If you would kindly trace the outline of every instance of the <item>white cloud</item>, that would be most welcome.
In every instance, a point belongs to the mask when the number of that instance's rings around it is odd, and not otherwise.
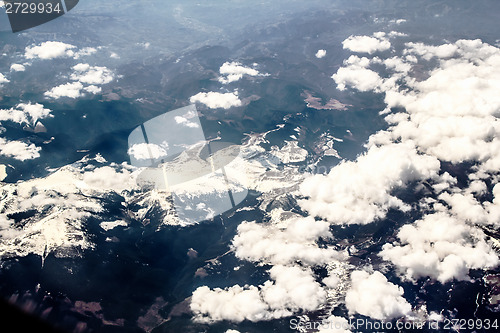
[[[76,52],[75,53],[73,57],[74,59],[78,59],[83,56],[86,56],[91,55],[97,52],[97,49],[92,47],[86,47]]]
[[[99,225],[101,228],[107,231],[108,231],[120,226],[128,226],[128,223],[122,220],[119,220],[115,221],[101,222]]]
[[[198,102],[203,104],[210,108],[221,108],[228,109],[232,107],[237,107],[242,105],[241,101],[238,97],[238,93],[236,90],[235,92],[225,93],[213,92],[203,93],[201,92],[195,95],[190,98],[190,102],[193,103]]]
[[[40,157],[39,150],[40,152],[41,148],[36,146],[33,144],[28,144],[24,142],[18,141],[9,141],[3,138],[0,138],[0,155],[10,157],[22,161],[33,159]]]
[[[26,59],[37,59],[35,58],[44,59],[49,59],[69,57],[73,57],[75,54],[75,50],[76,46],[60,42],[48,41],[36,46],[26,47],[25,54]]]
[[[389,282],[385,276],[379,272],[374,272],[372,275],[364,271],[354,271],[351,275],[351,288],[347,291],[345,302],[350,314],[357,313],[379,320],[388,320],[401,317],[410,313],[411,309],[411,305],[402,297],[404,292],[402,288]]]
[[[320,49],[316,52],[315,57],[319,59],[320,59],[326,56],[326,52],[327,54],[326,50],[322,49]]]
[[[500,109],[499,82],[500,53],[498,49],[477,41],[458,41],[442,46],[407,44],[407,50],[386,59],[351,56],[333,77],[340,89],[352,87],[362,91],[373,91],[385,94],[387,128],[370,136],[366,152],[352,161],[345,161],[334,167],[329,174],[312,176],[303,182],[299,192],[307,198],[299,201],[300,206],[311,214],[327,221],[315,221],[312,217],[275,221],[268,223],[244,222],[239,227],[231,245],[236,257],[262,265],[271,265],[269,280],[258,286],[232,286],[224,289],[200,287],[193,294],[191,306],[197,320],[208,322],[224,320],[239,322],[244,320],[257,321],[284,317],[302,311],[307,312],[324,306],[330,290],[343,287],[342,276],[331,273],[319,283],[320,278],[309,268],[314,265],[327,266],[339,258],[329,247],[318,246],[319,241],[331,235],[327,223],[342,224],[365,224],[384,217],[391,208],[405,211],[420,210],[422,218],[401,228],[397,234],[397,241],[383,246],[380,256],[392,264],[408,280],[429,277],[445,283],[454,279],[466,280],[470,269],[493,268],[499,264],[498,256],[490,247],[483,232],[476,224],[498,225],[500,218],[500,187],[497,174],[500,167],[500,149],[498,115]],[[345,302],[350,314],[359,314],[383,321],[411,314],[411,306],[404,298],[402,288],[390,282],[379,272],[354,271],[351,276],[351,286],[346,295]],[[357,52],[373,53],[391,48],[387,38],[398,35],[378,32],[371,36],[351,36],[343,46]],[[468,187],[464,188],[456,179],[441,169],[443,161],[455,164],[466,160],[475,166],[468,170]],[[434,196],[407,204],[398,197],[399,191],[411,185],[434,192]],[[439,66],[418,78],[412,77],[415,64],[435,57]],[[221,107],[222,94],[211,95],[199,93],[190,99]],[[341,323],[343,318],[333,317]],[[357,43],[363,40],[368,44]]]
[[[0,121],[10,121],[15,122],[21,124],[26,124],[35,125],[38,120],[43,118],[52,117],[50,109],[46,109],[42,104],[37,103],[33,104],[29,103],[20,103],[15,108],[0,110]]]
[[[6,83],[10,82],[1,72],[0,75],[0,84]]]
[[[112,164],[111,166],[104,166],[85,172],[80,176],[87,188],[93,191],[113,191],[117,193],[133,189],[137,186],[128,169],[124,167],[116,167]]]
[[[322,217],[335,224],[347,224],[356,223],[365,224],[384,217],[390,208],[406,211],[411,208],[391,193],[394,189],[406,186],[410,182],[436,177],[440,167],[439,161],[433,157],[419,154],[412,145],[404,144],[389,144],[381,147],[372,147],[364,154],[360,156],[354,161],[343,162],[333,168],[328,175],[315,175],[305,180],[300,187],[301,193],[309,198],[299,201],[300,206],[311,214]]]
[[[295,314],[324,309],[331,298],[342,297],[341,293],[348,277],[345,273],[349,266],[340,261],[344,259],[344,253],[335,251],[334,247],[323,244],[331,237],[329,223],[302,216],[278,208],[269,212],[269,222],[245,222],[240,225],[231,245],[231,250],[238,259],[252,262],[261,267],[271,267],[269,280],[259,285],[249,286],[230,286],[225,289],[204,287],[198,288],[193,295],[191,307],[197,320],[207,322],[225,320],[238,322],[243,320],[258,321],[285,317]],[[292,193],[303,176],[296,172],[297,168],[290,172],[292,166],[282,165],[277,157],[260,146],[261,135],[252,136],[242,148],[242,154],[249,181],[249,188],[256,188],[265,193]],[[322,267],[328,272],[326,276],[319,276],[312,267]],[[265,207],[270,203],[265,201],[260,206]],[[278,165],[284,166],[278,170]],[[276,198],[273,194],[269,198]]]
[[[179,116],[177,116],[174,118],[177,124],[180,124],[187,127],[194,128],[198,128],[200,127],[198,123],[190,121],[185,117]]]
[[[221,83],[225,84],[240,80],[244,75],[253,76],[257,76],[262,75],[255,69],[248,67],[243,66],[240,62],[226,62],[220,67],[219,71],[222,76],[218,79]]]
[[[60,58],[70,58],[78,59],[83,56],[91,55],[97,52],[97,49],[92,47],[87,47],[77,50],[77,47],[74,45],[61,42],[52,41],[48,41],[35,46],[26,47],[25,52],[25,58],[30,59],[44,59],[44,60]]]
[[[332,78],[336,81],[338,90],[345,90],[347,86],[351,86],[361,91],[366,91],[378,89],[378,88],[383,82],[381,78],[377,73],[372,70],[355,66],[351,66],[347,67],[343,67],[339,68],[336,74],[332,75]]]
[[[259,287],[251,286],[242,287],[237,285],[224,289],[216,288],[212,290],[205,286],[199,288],[193,293],[191,301],[191,309],[195,314],[195,320],[203,322],[211,322],[225,320],[236,322],[240,322],[244,320],[259,321],[286,317],[297,311],[315,311],[326,301],[326,293],[314,279],[310,270],[298,267],[274,266],[270,270],[271,281],[267,281]]]
[[[391,44],[385,36],[385,33],[381,32],[375,32],[374,37],[366,36],[351,36],[342,42],[344,49],[348,49],[354,52],[372,54],[376,52],[385,51],[391,48]]]
[[[240,322],[244,320],[257,321],[268,319],[268,308],[262,299],[258,288],[254,286],[250,286],[245,288],[236,285],[226,289],[215,288],[214,291],[205,286],[200,287],[195,290],[192,296],[191,303],[191,309],[195,314],[195,320],[206,322],[226,320],[236,322]]]
[[[412,69],[412,65],[401,59],[397,57],[392,57],[379,62],[384,64],[387,68],[396,72],[400,72],[406,74]]]
[[[130,147],[127,153],[135,158],[135,159],[140,160],[159,159],[159,158],[167,156],[168,145],[165,141],[161,146],[156,144],[149,144],[145,143],[135,144]]]
[[[429,60],[434,57],[443,58],[448,58],[452,57],[457,54],[458,49],[457,45],[453,44],[445,44],[437,46],[433,46],[420,43],[413,43],[411,42],[406,44],[407,48],[405,52],[409,54],[413,53],[419,55],[425,60]]]
[[[445,282],[455,279],[466,280],[470,269],[491,268],[498,265],[498,257],[486,240],[485,236],[477,224],[497,226],[500,219],[500,209],[497,198],[498,171],[500,167],[500,122],[498,118],[500,107],[500,49],[477,40],[459,40],[454,42],[436,46],[419,43],[408,43],[402,53],[387,59],[374,58],[365,60],[351,57],[344,64],[345,73],[340,70],[334,78],[341,90],[348,86],[363,91],[370,90],[384,93],[387,107],[384,111],[389,128],[370,135],[367,156],[373,147],[387,147],[399,142],[413,146],[418,157],[457,164],[467,161],[473,168],[463,167],[468,177],[469,186],[465,188],[446,172],[437,177],[440,166],[428,169],[433,170],[434,176],[422,174],[421,180],[425,180],[431,187],[440,201],[427,197],[419,202],[421,209],[426,211],[422,219],[401,229],[398,235],[400,243],[386,244],[381,254],[383,258],[392,262],[406,278],[414,280],[425,276]],[[338,200],[330,193],[343,181],[331,182],[331,189],[322,187],[321,180],[313,178],[312,184],[304,183],[313,200],[308,208],[316,215],[335,221],[346,206],[336,210]],[[372,64],[385,65],[384,76],[374,81],[372,87],[361,82],[362,72],[350,80],[346,73],[360,69],[372,70]],[[435,58],[438,63],[420,80],[411,76],[414,65]],[[362,223],[370,220],[368,212],[384,212],[367,205],[362,219],[350,212],[344,219]],[[374,169],[358,170],[359,174],[378,176],[377,166],[385,164],[373,161]],[[348,195],[347,198],[366,199],[367,193]],[[482,179],[488,179],[494,186],[491,194]],[[370,199],[361,201],[379,206],[382,201]],[[493,196],[493,201],[484,200],[485,195]],[[382,184],[380,193],[387,194]],[[363,189],[354,182],[353,188]],[[355,189],[346,192],[358,193]]]
[[[25,66],[21,64],[12,64],[10,68],[10,71],[21,72],[25,71]]]
[[[464,222],[450,216],[443,211],[425,216],[420,220],[411,225],[404,225],[397,234],[401,244],[385,244],[380,255],[386,260],[393,262],[407,278],[411,280],[429,276],[443,283],[453,279],[464,280],[469,280],[467,275],[470,269],[495,268],[500,262],[496,254],[485,241],[482,232],[465,224]]]
[[[404,37],[409,36],[405,33],[404,33],[396,31],[390,31],[388,34],[389,37]]]
[[[500,123],[497,117],[497,113],[500,106],[500,98],[497,92],[500,87],[500,50],[490,46],[472,44],[480,51],[472,54],[470,50],[470,43],[458,41],[454,44],[445,44],[447,52],[439,51],[440,47],[430,47],[433,53],[441,56],[447,55],[440,63],[440,67],[430,72],[430,76],[422,82],[408,79],[406,83],[412,87],[411,91],[399,90],[397,86],[387,89],[385,99],[389,108],[404,107],[410,117],[395,120],[391,129],[372,139],[376,143],[379,137],[385,140],[413,140],[421,150],[442,160],[457,163],[467,161],[478,161],[486,170],[494,170],[500,168]],[[447,59],[450,54],[462,55],[457,58]],[[421,56],[426,57],[429,53],[425,53]],[[421,49],[428,49],[425,45]]]
[[[233,240],[232,244],[235,250],[235,254],[238,258],[256,262],[261,262],[274,265],[281,264],[292,264],[298,261],[302,262],[308,265],[314,265],[325,264],[341,256],[331,248],[320,248],[315,242],[322,238],[327,239],[332,238],[328,222],[318,221],[311,217],[307,218],[294,218],[277,225],[264,223],[244,222],[238,226],[238,233]]]
[[[278,265],[271,268],[270,273],[271,278],[275,281],[274,283],[268,282],[264,283],[261,289],[263,293],[263,298],[273,312],[275,316],[283,317],[299,311],[312,311],[317,310],[320,306],[326,302],[326,293],[317,281],[315,281],[312,271],[310,269],[306,269],[295,266],[290,267]]]
[[[72,67],[73,72],[70,76],[71,79],[76,81],[66,83],[53,88],[49,91],[45,92],[45,96],[57,99],[62,97],[77,98],[82,97],[86,91],[87,92],[93,94],[101,93],[102,88],[97,86],[109,83],[114,79],[114,75],[112,71],[106,67],[96,66],[91,66],[88,64],[80,63]],[[88,86],[84,86],[84,84],[89,84]]]
[[[71,79],[87,84],[98,85],[106,84],[112,81],[114,77],[112,71],[105,67],[95,66],[91,66],[88,64],[80,63],[72,67],[74,71],[71,75]]]
[[[83,96],[83,95],[82,91],[83,87],[82,83],[78,82],[68,82],[68,83],[57,86],[48,91],[44,93],[45,96],[57,99],[62,98],[60,97],[77,98]]]
[[[399,25],[408,21],[405,19],[393,19],[388,22],[391,23]]]
[[[354,66],[355,67],[368,68],[368,67],[371,63],[371,59],[370,59],[366,57],[359,57],[355,55],[351,55],[348,59],[344,60],[344,65],[346,65],[346,67],[350,67]]]
[[[102,92],[102,88],[94,85],[89,85],[91,86],[84,87],[83,90],[92,94],[98,94]]]
[[[0,181],[3,181],[7,176],[6,166],[2,164],[0,164]]]

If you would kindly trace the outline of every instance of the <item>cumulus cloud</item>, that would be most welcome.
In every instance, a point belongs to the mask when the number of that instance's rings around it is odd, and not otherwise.
[[[241,101],[238,97],[238,91],[226,93],[211,92],[205,93],[201,92],[195,95],[190,98],[190,102],[193,103],[198,102],[203,104],[210,108],[221,108],[228,109],[232,107],[237,107],[242,105]]]
[[[244,320],[257,321],[286,317],[297,311],[313,311],[319,308],[326,300],[326,293],[320,285],[314,279],[310,270],[298,267],[280,266],[275,266],[270,269],[270,276],[272,280],[266,281],[262,286],[248,286],[242,287],[237,285],[224,289],[216,288],[212,290],[206,286],[200,287],[192,294],[191,309],[195,314],[195,320],[203,322],[211,322],[225,320],[236,322],[240,322]]]
[[[85,47],[78,51],[77,51],[73,57],[74,59],[78,59],[83,56],[86,56],[91,55],[97,52],[97,49],[92,47]]]
[[[352,55],[344,61],[344,66],[339,68],[337,72],[331,76],[336,83],[338,89],[342,91],[349,87],[355,88],[360,91],[374,91],[379,92],[385,90],[390,83],[389,80],[383,78],[375,71],[369,68],[369,66],[375,63],[382,63],[388,66],[394,64],[392,67],[402,68],[403,64],[399,64],[396,59],[391,58],[384,61],[377,57],[372,59],[365,57],[359,57],[355,55]]]
[[[416,279],[429,276],[443,283],[453,279],[464,280],[469,280],[467,275],[470,269],[489,268],[495,267],[500,263],[496,254],[484,240],[484,235],[477,229],[471,227],[459,220],[450,216],[443,211],[425,216],[420,220],[411,225],[404,225],[397,234],[401,244],[385,244],[381,253],[381,257],[394,263],[408,279]]]
[[[25,71],[25,66],[21,64],[12,64],[10,68],[10,71],[15,72],[21,72]]]
[[[136,159],[139,160],[158,159],[162,157],[167,157],[168,144],[166,142],[162,145],[142,143],[133,145],[128,149],[128,154],[132,156]]]
[[[191,303],[191,309],[195,314],[195,318],[199,321],[205,322],[227,320],[229,321],[240,322],[244,320],[257,321],[268,319],[268,308],[262,299],[258,288],[254,286],[244,288],[238,285],[224,289],[216,288],[212,290],[205,285],[196,289],[192,296]]]
[[[94,94],[98,94],[102,92],[102,88],[94,85],[89,85],[91,86],[84,87],[83,90],[89,93]]]
[[[47,118],[48,117],[52,117],[50,109],[46,109],[42,104],[36,103],[35,104],[29,103],[20,103],[14,108],[0,110],[0,121],[10,121],[15,122],[20,124],[24,124],[35,125],[39,119]]]
[[[68,82],[68,83],[57,86],[48,91],[44,93],[45,96],[57,99],[62,98],[60,97],[77,98],[83,96],[83,95],[82,91],[83,87],[82,83],[78,82]]]
[[[345,300],[347,308],[351,314],[357,313],[379,320],[389,320],[407,315],[411,310],[411,306],[403,296],[404,292],[402,288],[389,282],[385,276],[379,272],[370,273],[363,271],[354,271],[351,275],[351,288],[347,291]]]
[[[182,116],[177,116],[173,119],[177,122],[175,123],[191,128],[199,128],[200,126],[199,122],[197,120],[197,115],[193,112],[190,111]],[[194,119],[194,121],[192,120],[190,119]]]
[[[23,161],[40,157],[40,152],[41,148],[36,146],[33,144],[28,144],[24,142],[18,141],[10,141],[0,137],[0,155],[1,155],[13,158],[17,160]]]
[[[26,47],[25,52],[25,59],[41,59],[46,60],[60,58],[72,58],[77,59],[83,56],[94,54],[98,49],[91,47],[85,47],[80,50],[74,45],[61,42],[52,41],[48,41],[34,46]]]
[[[72,67],[73,72],[69,77],[76,82],[69,82],[55,87],[45,93],[45,96],[56,99],[63,97],[74,98],[78,98],[83,96],[85,92],[93,94],[101,93],[102,88],[97,86],[109,83],[114,79],[114,75],[112,71],[106,67],[96,66],[91,66],[88,64],[80,63]]]
[[[408,21],[405,19],[393,19],[388,22],[390,23],[399,25],[406,22]]]
[[[113,164],[110,166],[104,166],[88,171],[84,172],[76,177],[81,178],[91,191],[113,191],[117,193],[133,189],[136,185],[130,171],[125,166],[117,167]]]
[[[344,256],[331,247],[318,245],[319,241],[332,238],[328,223],[307,217],[280,215],[284,212],[278,209],[272,213],[272,222],[265,223],[245,222],[240,225],[232,243],[232,248],[237,258],[265,265],[271,265],[269,272],[270,279],[259,286],[232,286],[224,289],[203,287],[198,288],[193,294],[191,305],[196,320],[206,322],[225,320],[239,322],[244,320],[259,321],[286,317],[299,312],[316,310],[325,305],[327,301],[327,296],[337,294],[335,290],[341,282],[341,273],[334,268]],[[329,273],[327,277],[322,279],[323,285],[310,267],[325,266]]]
[[[315,175],[305,180],[300,187],[301,193],[309,198],[299,201],[300,206],[311,214],[322,217],[335,224],[350,224],[354,223],[365,224],[384,217],[390,208],[406,211],[411,208],[392,194],[393,190],[399,187],[403,187],[410,182],[436,177],[440,167],[439,161],[433,157],[419,154],[413,145],[403,144],[390,144],[379,147],[373,146],[364,154],[360,156],[354,161],[343,162],[333,168],[328,175]]]
[[[0,84],[6,83],[10,82],[1,72],[0,75]]]
[[[497,255],[486,241],[487,237],[477,225],[499,226],[500,210],[498,203],[498,171],[500,167],[500,126],[499,118],[500,100],[498,93],[500,86],[500,49],[477,40],[460,40],[442,45],[428,45],[421,43],[408,43],[402,53],[387,59],[350,57],[333,77],[340,89],[350,87],[363,91],[370,90],[384,94],[387,107],[384,111],[389,128],[369,137],[367,157],[373,147],[392,147],[395,143],[413,146],[418,158],[455,164],[466,162],[473,167],[463,166],[466,176],[466,185],[459,184],[456,178],[441,169],[440,165],[428,168],[429,174],[423,173],[420,180],[425,180],[435,194],[435,198],[427,197],[419,201],[420,209],[425,210],[422,219],[401,228],[398,234],[399,242],[385,245],[380,255],[386,260],[391,261],[407,279],[414,280],[423,277],[429,277],[445,283],[454,279],[467,280],[470,269],[487,269],[495,267],[499,264]],[[310,188],[306,180],[303,186],[315,201],[303,204],[315,214],[335,221],[337,213],[331,213],[330,209],[338,205],[335,195],[322,188],[320,183],[315,183],[313,178]],[[384,65],[383,75],[370,87],[354,79],[343,79],[349,71],[363,69],[375,71],[375,65]],[[436,60],[427,64],[434,67],[421,79],[412,78],[412,70],[416,63],[425,63],[432,59]],[[341,197],[352,198],[350,194],[356,190],[337,188],[342,192]],[[363,192],[361,202],[372,203],[378,207],[382,201],[369,200]],[[378,174],[367,167],[366,171],[358,170],[362,174]],[[344,219],[356,221],[356,216],[347,215]],[[493,190],[486,185],[486,180],[492,183]],[[358,218],[358,223],[371,220]],[[384,164],[375,161],[373,166]],[[336,183],[331,182],[331,187],[335,188]],[[358,80],[364,75],[360,72]]]
[[[366,146],[367,150],[353,161],[344,161],[333,168],[328,175],[312,175],[301,184],[299,205],[312,216],[324,219],[300,218],[270,223],[243,222],[232,242],[232,249],[237,258],[263,265],[272,265],[269,281],[257,286],[232,286],[224,289],[201,287],[196,290],[191,305],[196,319],[206,322],[224,320],[239,322],[243,320],[259,321],[288,316],[293,313],[318,308],[325,304],[324,294],[344,286],[343,277],[328,271],[327,278],[315,276],[310,266],[330,267],[340,257],[330,247],[317,245],[331,236],[328,224],[366,224],[386,217],[388,210],[415,211],[421,218],[401,228],[395,235],[396,241],[383,245],[380,257],[390,263],[403,278],[415,282],[420,278],[429,278],[444,282],[467,279],[470,269],[491,269],[499,265],[499,259],[481,228],[498,227],[500,219],[500,189],[498,173],[500,169],[499,112],[500,108],[499,83],[500,50],[479,41],[461,41],[435,46],[408,43],[400,54],[393,52],[390,57],[350,56],[333,76],[338,88],[382,93],[387,107],[383,112],[389,127],[371,135]],[[379,272],[354,271],[351,276],[351,288],[346,292],[345,302],[350,314],[359,314],[380,320],[389,320],[411,314],[411,307],[404,297],[402,288],[390,282]],[[399,33],[376,33],[372,36],[352,36],[345,41],[344,48],[370,55],[391,48],[388,38]],[[433,195],[407,203],[398,196],[401,190],[410,187]],[[314,299],[309,305],[292,298],[288,282],[303,281],[303,299]],[[464,167],[467,177],[459,182],[448,166],[469,161]],[[423,75],[414,75],[422,64],[435,67]]]
[[[372,54],[376,52],[384,51],[388,50],[391,46],[391,44],[385,36],[385,33],[381,32],[376,32],[373,37],[369,36],[351,36],[342,42],[344,49],[348,49],[351,51],[359,53],[365,53]]]
[[[351,66],[347,67],[343,67],[338,70],[336,74],[332,75],[332,78],[336,81],[338,90],[345,90],[347,86],[352,86],[356,88],[361,91],[366,91],[378,89],[378,88],[383,82],[380,76],[374,71],[369,69],[363,68],[356,66]]]
[[[416,54],[420,56],[425,60],[429,60],[434,57],[443,58],[448,58],[452,57],[457,53],[458,49],[457,45],[453,44],[445,44],[437,46],[428,45],[421,43],[413,43],[411,42],[406,44],[408,48],[404,51],[407,53],[412,53]]]
[[[220,67],[219,71],[222,76],[218,79],[221,83],[225,84],[240,80],[244,75],[251,76],[257,76],[262,75],[256,69],[244,66],[238,62],[226,62]]]
[[[72,80],[78,81],[82,83],[94,85],[98,84],[99,85],[106,84],[112,81],[114,77],[112,71],[105,67],[97,66],[91,66],[88,64],[80,63],[72,67],[74,71],[70,76]]]
[[[75,54],[75,50],[76,46],[68,44],[62,42],[48,41],[35,46],[26,47],[25,52],[25,57],[28,59],[37,59],[35,58],[44,59],[49,59],[69,57],[73,57]]]
[[[401,32],[395,31],[390,31],[388,34],[389,37],[405,37],[409,35],[406,34]]]
[[[325,264],[341,256],[331,248],[320,248],[315,242],[321,238],[328,239],[332,237],[328,222],[318,221],[311,217],[307,218],[294,218],[287,221],[280,225],[250,222],[244,222],[238,226],[238,233],[233,240],[232,244],[235,250],[235,254],[238,258],[250,261],[267,263],[276,265],[279,264],[292,264],[299,261],[309,265]]]
[[[406,83],[412,87],[411,91],[398,89],[393,87],[385,92],[385,98],[388,108],[404,107],[409,117],[400,117],[391,121],[393,125],[389,131],[384,132],[373,138],[373,142],[392,140],[413,140],[422,151],[435,156],[441,160],[455,163],[477,161],[487,170],[494,170],[500,167],[499,141],[500,125],[497,116],[500,105],[500,98],[497,93],[500,88],[500,49],[475,41],[458,41],[454,44],[446,44],[446,52],[440,51],[440,47],[419,47],[432,53],[423,53],[423,58],[429,54],[445,58],[440,61],[440,67],[433,70],[427,80],[419,81],[409,79]],[[458,58],[448,59],[454,53]],[[470,51],[473,46],[478,52]]]
[[[320,49],[316,52],[315,57],[319,59],[320,59],[326,56],[326,52],[327,54],[326,50],[322,49]]]
[[[467,188],[459,190],[455,187],[443,188],[449,192],[444,191],[437,197],[447,204],[451,215],[470,224],[482,225],[496,227],[500,220],[500,185],[498,182],[492,189],[491,193],[489,193],[485,182],[481,180],[473,180]],[[491,194],[493,198],[491,201],[486,200],[482,201],[478,200],[477,197]],[[473,178],[472,174],[470,177]]]

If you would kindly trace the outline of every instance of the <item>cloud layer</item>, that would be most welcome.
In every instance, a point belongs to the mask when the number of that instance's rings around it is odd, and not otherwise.
[[[498,206],[500,158],[500,96],[500,49],[477,40],[459,40],[455,42],[441,45],[428,45],[421,43],[406,43],[403,51],[388,58],[351,56],[332,77],[340,90],[352,89],[383,93],[387,107],[383,112],[390,127],[370,136],[366,152],[353,161],[340,163],[326,176],[316,175],[304,182],[301,189],[306,198],[300,205],[312,214],[334,223],[367,223],[384,217],[388,209],[410,210],[410,207],[391,194],[394,189],[405,188],[410,184],[425,183],[432,191],[413,208],[422,210],[422,218],[412,224],[402,227],[397,236],[400,242],[384,245],[381,257],[393,263],[404,278],[415,281],[419,278],[432,278],[444,283],[454,279],[467,280],[470,269],[489,269],[498,266],[499,261],[486,236],[478,226],[498,227],[500,214]],[[372,36],[357,36],[344,41],[344,47],[356,52],[372,53],[386,48],[387,44],[381,49],[374,39],[384,40],[384,34]],[[467,177],[463,185],[444,169],[444,162],[464,169]],[[417,79],[414,74],[416,64],[432,68],[423,79]],[[355,42],[366,41],[364,48]]]
[[[91,66],[88,64],[80,63],[72,67],[73,72],[69,77],[76,82],[69,82],[55,87],[46,92],[45,91],[45,96],[55,99],[63,97],[71,98],[75,99],[84,96],[86,92],[93,94],[97,94],[101,92],[102,88],[97,85],[103,85],[109,83],[114,79],[114,75],[112,71],[105,67],[97,66]]]
[[[379,147],[374,146],[354,161],[343,162],[333,168],[328,175],[315,175],[305,180],[301,186],[301,193],[309,198],[298,203],[311,214],[321,217],[335,224],[366,224],[384,217],[390,208],[408,211],[410,207],[391,193],[396,189],[405,186],[410,182],[437,177],[440,166],[439,161],[433,157],[419,154],[415,147],[409,144],[390,144]]]

